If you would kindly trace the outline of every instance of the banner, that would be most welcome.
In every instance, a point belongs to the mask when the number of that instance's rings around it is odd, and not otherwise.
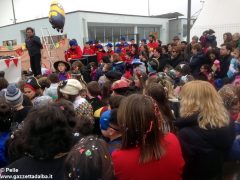
[[[0,59],[0,71],[4,71],[5,73],[5,77],[8,81],[10,83],[17,83],[20,79],[21,81],[21,62],[20,58],[12,58],[10,59]]]

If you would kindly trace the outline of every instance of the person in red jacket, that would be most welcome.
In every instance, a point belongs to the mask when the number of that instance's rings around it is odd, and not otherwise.
[[[70,61],[72,59],[78,59],[82,58],[82,54],[83,54],[81,49],[79,45],[78,47],[77,41],[74,39],[73,39],[69,41],[70,48],[65,52],[65,59],[66,61]]]
[[[106,51],[104,50],[102,45],[99,45],[97,46],[98,50],[96,53],[97,55],[97,60],[99,64],[102,62],[102,57],[106,55],[107,55]]]
[[[149,43],[147,44],[149,48],[150,52],[154,52],[152,51],[158,47],[158,42],[157,44],[156,39],[154,35],[149,35]]]
[[[83,51],[83,55],[94,55],[95,53],[93,49],[91,49],[89,40],[88,42],[85,43]]]
[[[163,119],[157,104],[151,97],[137,94],[132,94],[122,101],[118,110],[117,118],[122,132],[122,146],[120,150],[117,150],[112,153],[112,157],[115,174],[118,180],[134,179],[141,180],[161,179],[166,180],[181,180],[184,164],[180,145],[178,140],[174,134],[164,131]]]
[[[112,49],[113,46],[112,43],[109,43],[106,45],[107,49],[107,53],[110,58],[113,53],[114,55],[114,51]]]
[[[95,40],[94,42],[94,46],[93,44],[92,49],[93,49],[96,54],[98,50],[98,46],[101,45],[98,40]]]

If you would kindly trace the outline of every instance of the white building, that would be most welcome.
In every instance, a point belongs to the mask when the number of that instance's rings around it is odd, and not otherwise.
[[[11,42],[18,44],[24,43],[25,39],[25,31],[26,27],[33,27],[37,36],[42,37],[41,28],[48,28],[52,36],[56,38],[66,35],[68,39],[76,38],[81,46],[86,40],[93,40],[97,39],[104,43],[109,42],[114,42],[119,41],[120,37],[123,36],[128,40],[132,38],[136,38],[138,33],[138,39],[147,38],[150,33],[155,32],[159,35],[158,39],[160,39],[164,43],[168,43],[168,36],[169,32],[168,25],[169,20],[165,18],[161,18],[152,16],[146,16],[130,15],[107,13],[96,12],[82,11],[75,11],[66,14],[66,19],[63,34],[59,33],[51,27],[47,17],[28,21],[6,26],[0,27],[0,43],[3,44],[7,41]]]

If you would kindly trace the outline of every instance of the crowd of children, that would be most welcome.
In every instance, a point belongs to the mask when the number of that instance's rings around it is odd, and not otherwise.
[[[4,72],[0,72],[0,168],[19,169],[15,171],[0,171],[0,179],[10,175],[29,177],[37,176],[41,179],[50,178],[59,180],[64,179],[102,179],[106,180],[117,179],[180,179],[192,180],[208,179],[239,178],[240,142],[240,78],[239,74],[240,62],[240,34],[224,33],[224,43],[218,49],[214,32],[210,29],[204,32],[199,41],[197,36],[193,37],[191,43],[181,42],[177,36],[173,38],[173,42],[163,46],[153,35],[149,35],[148,40],[142,39],[139,47],[132,38],[129,44],[123,36],[116,45],[109,43],[105,47],[98,41],[89,41],[85,43],[83,52],[75,39],[69,41],[70,48],[65,52],[65,60],[54,62],[55,71],[47,76],[25,78],[17,84],[9,84],[4,77]],[[97,55],[96,62],[92,62],[86,65],[80,60],[83,55]]]

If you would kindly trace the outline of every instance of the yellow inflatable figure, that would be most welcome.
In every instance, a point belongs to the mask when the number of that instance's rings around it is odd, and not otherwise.
[[[51,4],[49,14],[49,21],[54,29],[57,29],[58,33],[60,31],[62,34],[65,22],[65,13],[63,8],[57,1],[53,1]]]

